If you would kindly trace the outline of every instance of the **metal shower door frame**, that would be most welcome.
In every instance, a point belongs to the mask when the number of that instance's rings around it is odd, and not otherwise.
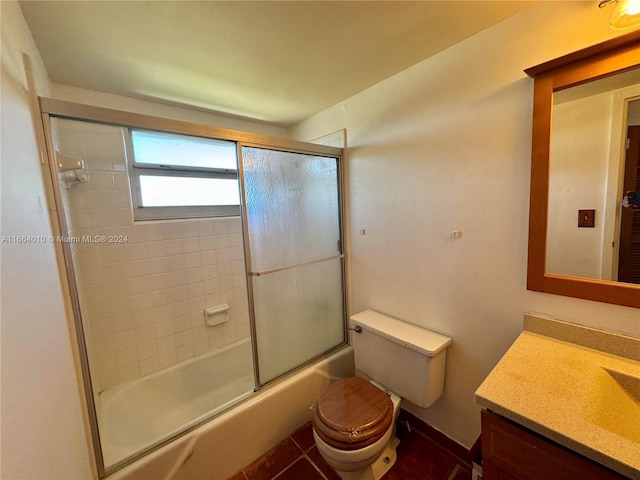
[[[271,145],[258,142],[237,142],[238,174],[241,199],[241,213],[243,233],[243,244],[245,251],[245,263],[250,321],[251,342],[253,355],[254,379],[256,392],[269,385],[302,369],[331,352],[340,348],[348,343],[347,317],[346,258],[344,249],[345,245],[344,234],[344,182],[343,153],[341,148],[327,147],[317,144],[306,144],[304,148],[287,147],[283,145]],[[336,160],[337,170],[338,219],[340,250],[339,254],[330,257],[312,260],[262,271],[254,272],[251,267],[251,246],[248,221],[245,182],[245,173],[242,150],[244,148],[255,148],[274,151],[332,158]],[[289,371],[269,381],[262,383],[260,373],[253,281],[254,278],[286,270],[337,259],[341,259],[342,282],[343,334],[343,342],[326,352],[312,358]],[[326,149],[333,149],[332,153]]]

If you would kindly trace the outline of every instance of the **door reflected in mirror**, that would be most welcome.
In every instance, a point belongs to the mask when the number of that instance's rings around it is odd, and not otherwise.
[[[552,113],[549,170],[549,192],[546,266],[545,271],[549,274],[640,284],[640,205],[636,205],[640,196],[640,69],[630,71],[554,92]],[[585,216],[585,210],[595,210],[595,220],[591,222]]]

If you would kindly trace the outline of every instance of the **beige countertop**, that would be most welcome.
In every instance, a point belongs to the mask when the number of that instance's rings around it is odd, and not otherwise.
[[[485,407],[634,480],[640,480],[640,339],[622,336],[542,317],[527,315],[525,319],[525,330],[516,340],[475,393],[476,402]]]

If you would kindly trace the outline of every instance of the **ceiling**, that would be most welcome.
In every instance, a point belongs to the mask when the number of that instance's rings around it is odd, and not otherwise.
[[[284,126],[295,124],[481,31],[532,5],[534,1],[236,1],[24,1],[20,3],[52,82],[105,92],[208,110]]]

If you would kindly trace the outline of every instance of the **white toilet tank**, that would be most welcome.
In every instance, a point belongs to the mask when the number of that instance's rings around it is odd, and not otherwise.
[[[351,331],[351,340],[355,354],[355,367],[370,378],[378,382],[397,394],[424,409],[434,403],[443,394],[445,368],[446,348],[451,342],[450,338],[421,328],[397,319],[382,314],[372,310],[366,310],[351,317],[351,328],[361,327],[361,332]]]

